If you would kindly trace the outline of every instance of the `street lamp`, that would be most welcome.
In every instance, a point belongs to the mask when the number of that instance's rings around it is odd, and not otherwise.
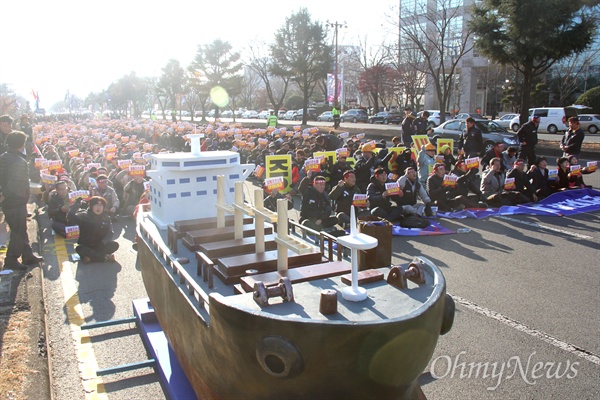
[[[338,28],[347,28],[347,25],[345,21],[342,23],[334,22],[330,22],[328,19],[326,22],[326,26],[334,28],[335,52],[335,60],[334,83],[334,105],[337,105],[338,99]]]

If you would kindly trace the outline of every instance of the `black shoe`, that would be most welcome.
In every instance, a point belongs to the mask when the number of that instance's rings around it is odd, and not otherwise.
[[[20,270],[25,271],[29,269],[30,268],[26,265],[18,262],[14,262],[16,263],[6,264],[4,266],[4,270],[9,269],[16,270]]]
[[[44,258],[40,256],[33,254],[33,255],[25,259],[23,259],[23,264],[31,265],[34,264],[39,263],[44,261]]]

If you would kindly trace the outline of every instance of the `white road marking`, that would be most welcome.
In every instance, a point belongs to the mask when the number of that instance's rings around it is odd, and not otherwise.
[[[517,321],[503,315],[499,313],[478,305],[474,303],[455,295],[451,295],[455,302],[464,306],[469,309],[488,317],[494,319],[519,331],[541,340],[574,355],[585,359],[593,364],[600,365],[600,356],[594,354],[577,346],[563,341],[536,329],[527,326]]]
[[[593,239],[593,237],[561,229],[539,224],[534,222],[530,222],[512,218],[504,216],[498,216],[496,217],[504,220],[521,224],[529,226],[536,228],[548,230],[555,232],[560,233],[579,238],[584,239]]]

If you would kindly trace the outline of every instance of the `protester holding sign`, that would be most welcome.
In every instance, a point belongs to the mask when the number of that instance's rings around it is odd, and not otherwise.
[[[520,159],[517,159],[512,170],[509,171],[507,175],[507,179],[514,179],[514,188],[505,190],[510,192],[515,197],[511,199],[513,204],[520,204],[530,202],[531,200],[538,201],[538,198],[531,186],[529,177],[524,170],[524,160]]]
[[[331,200],[335,202],[335,208],[336,216],[340,225],[349,224],[350,222],[351,206],[356,205],[357,207],[356,212],[358,217],[370,214],[366,209],[370,206],[368,200],[360,206],[354,203],[355,195],[362,194],[356,184],[356,176],[353,170],[346,170],[343,175],[343,179],[338,181],[337,185],[332,190],[329,195]]]
[[[530,187],[533,194],[534,192],[539,201],[540,200],[544,199],[554,192],[554,182],[556,178],[551,182],[549,178],[549,171],[547,168],[547,159],[544,157],[538,157],[535,164],[530,168],[527,174],[530,182]]]
[[[48,214],[52,222],[52,228],[56,234],[65,237],[66,235],[65,228],[68,224],[67,219],[67,213],[69,210],[69,202],[68,198],[69,188],[66,181],[60,181],[56,183],[55,189],[50,192],[48,206]]]
[[[397,191],[398,195],[390,195],[386,187],[386,183],[392,183],[392,181],[388,178],[386,170],[382,168],[377,168],[374,172],[367,190],[367,196],[371,209],[371,214],[378,217],[385,219],[393,223],[402,219],[403,213],[402,207],[399,206],[400,200],[404,193],[400,190]]]
[[[460,195],[453,196],[452,190],[456,188],[458,177],[451,174],[446,174],[445,164],[437,163],[434,167],[434,171],[429,177],[427,181],[427,191],[431,199],[440,211],[459,211],[471,205],[464,196]]]
[[[106,201],[101,197],[92,197],[89,201],[89,206],[86,211],[80,210],[82,207],[82,201],[79,197],[74,204],[70,207],[67,218],[70,224],[78,224],[80,233],[78,241],[78,245],[75,249],[85,264],[92,262],[113,261],[115,260],[113,253],[119,248],[119,244],[111,239],[114,233],[110,217],[105,212]]]

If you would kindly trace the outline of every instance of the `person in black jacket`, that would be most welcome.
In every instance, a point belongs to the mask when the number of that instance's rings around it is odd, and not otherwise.
[[[528,172],[528,176],[530,180],[530,187],[533,193],[537,196],[538,200],[544,199],[554,192],[554,182],[551,183],[548,178],[549,178],[549,172],[547,168],[547,161],[546,157],[538,157],[535,164],[530,168]]]
[[[585,135],[583,131],[580,126],[580,121],[579,123],[578,117],[570,117],[568,121],[569,123],[569,130],[566,131],[564,136],[561,140],[560,146],[564,157],[568,157],[572,155],[578,156],[581,152],[581,148]]]
[[[514,204],[520,204],[530,202],[532,199],[534,202],[538,201],[537,196],[531,187],[530,178],[524,170],[524,160],[517,159],[512,170],[509,171],[506,177],[507,179],[514,178],[514,188],[505,190],[510,194],[512,194]]]
[[[9,150],[6,144],[8,134],[12,132],[12,127],[13,119],[8,115],[2,115],[0,118],[0,156],[4,153]]]
[[[113,230],[111,219],[105,212],[106,204],[106,200],[100,196],[90,197],[88,211],[80,211],[82,201],[79,197],[70,208],[67,217],[70,224],[74,224],[79,225],[79,233],[78,245],[75,250],[80,256],[83,263],[87,263],[95,261],[115,261],[114,252],[120,247],[116,241],[112,240]]]
[[[455,188],[450,188],[451,196],[456,196],[461,195],[467,199],[468,203],[464,204],[469,208],[474,208],[478,207],[487,208],[487,204],[481,201],[483,196],[480,189],[480,180],[477,174],[478,170],[477,168],[466,169],[466,164],[464,160],[458,160],[454,168],[450,173],[458,177]],[[469,194],[471,192],[474,194]]]
[[[382,168],[377,168],[374,172],[367,190],[367,196],[371,210],[372,215],[385,219],[393,223],[402,219],[403,217],[403,209],[400,205],[400,199],[403,195],[403,191],[400,191],[400,195],[390,195],[387,190],[385,184],[392,182],[388,177],[386,171]]]
[[[445,165],[441,163],[436,163],[433,169],[433,173],[427,178],[427,191],[429,194],[430,198],[438,207],[440,211],[459,211],[470,205],[465,197],[459,194],[454,197],[450,186],[444,186],[444,177],[446,173]]]
[[[68,223],[67,218],[67,213],[69,210],[69,201],[68,197],[69,189],[67,181],[60,181],[56,183],[55,189],[50,192],[48,204],[48,214],[52,222],[51,226],[55,233],[65,238],[66,234],[65,229]]]
[[[325,191],[326,183],[324,176],[319,175],[314,178],[312,186],[307,187],[303,194],[303,196],[300,213],[300,220],[301,224],[316,231],[320,231],[324,229],[334,227],[337,223],[337,218],[331,214],[333,212],[330,198]]]
[[[372,171],[375,167],[376,158],[373,153],[375,146],[370,143],[365,143],[361,148],[362,158],[356,162],[354,169],[356,175],[358,188],[362,191],[365,192],[370,181],[371,177]]]
[[[10,236],[4,267],[17,270],[28,270],[28,265],[42,262],[43,258],[33,253],[29,240],[27,230],[27,205],[30,196],[29,171],[24,152],[26,140],[26,135],[19,131],[13,131],[7,135],[6,140],[8,151],[0,156],[0,203],[2,207],[5,220],[10,229]],[[17,261],[21,256],[21,262]]]
[[[482,154],[483,150],[483,138],[480,129],[475,126],[475,119],[469,116],[466,120],[466,126],[465,130],[461,133],[458,145],[459,155],[464,154],[466,158],[478,157]]]
[[[519,159],[527,160],[528,168],[535,164],[536,159],[535,152],[535,147],[538,141],[537,131],[540,121],[540,116],[533,116],[530,121],[522,125],[520,129],[517,132],[518,139],[520,144],[518,156]]]
[[[412,110],[409,108],[405,108],[405,117],[401,124],[402,134],[401,134],[403,146],[410,147],[413,141],[411,136],[415,135],[413,125],[415,119],[412,115]]]
[[[339,180],[337,185],[332,190],[329,195],[331,200],[335,202],[335,208],[336,216],[341,226],[350,222],[351,208],[355,194],[362,194],[356,184],[356,177],[354,171],[349,170],[344,173],[342,180]],[[359,217],[371,214],[365,208],[369,207],[368,201],[364,209],[356,209],[356,216]]]

